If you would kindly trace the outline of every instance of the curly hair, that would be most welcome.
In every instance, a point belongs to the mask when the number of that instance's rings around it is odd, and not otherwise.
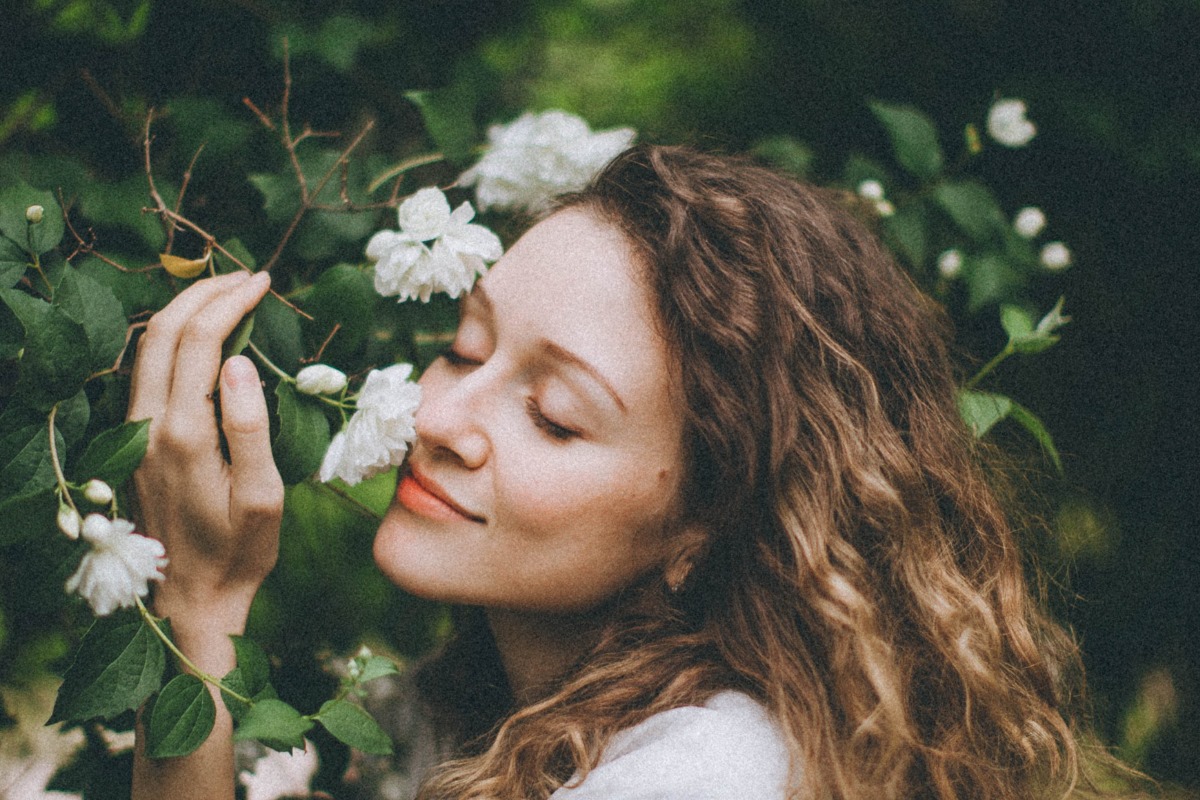
[[[772,710],[790,740],[794,797],[1007,799],[1082,794],[1083,762],[1063,677],[1077,672],[1078,654],[1068,635],[1045,615],[1029,590],[1017,536],[978,445],[958,416],[947,320],[937,304],[920,293],[871,234],[833,193],[796,182],[745,160],[668,147],[639,146],[620,155],[587,188],[559,205],[596,214],[626,235],[657,304],[657,319],[682,375],[688,477],[684,490],[688,521],[701,523],[711,538],[679,594],[654,577],[622,593],[596,646],[542,700],[514,712],[499,699],[485,724],[477,710],[461,733],[475,742],[425,782],[420,798],[544,798],[575,774],[587,776],[611,735],[665,709],[698,703],[724,687],[744,690]]]

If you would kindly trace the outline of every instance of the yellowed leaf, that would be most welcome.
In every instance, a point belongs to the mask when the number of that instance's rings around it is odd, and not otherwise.
[[[196,278],[206,268],[209,262],[209,254],[199,259],[188,259],[164,253],[160,255],[160,261],[163,267],[173,276],[184,279]]]

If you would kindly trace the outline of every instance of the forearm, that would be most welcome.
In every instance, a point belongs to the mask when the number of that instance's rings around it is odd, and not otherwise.
[[[146,756],[143,720],[139,719],[133,776],[132,800],[156,800],[160,798],[217,800],[233,798],[235,782],[232,740],[232,720],[216,688],[209,685],[217,710],[215,723],[209,738],[189,756],[155,759]],[[205,612],[178,602],[172,603],[168,595],[156,598],[155,611],[158,616],[170,617],[172,621],[172,638],[181,651],[203,672],[218,678],[235,668],[235,653],[229,635],[243,633],[248,605],[242,601],[211,606]]]

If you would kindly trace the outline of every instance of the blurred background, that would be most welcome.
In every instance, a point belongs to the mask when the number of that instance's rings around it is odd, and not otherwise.
[[[413,152],[425,135],[408,91],[452,87],[481,127],[531,109],[564,108],[600,127],[635,126],[641,139],[740,151],[785,134],[815,181],[835,180],[849,152],[886,156],[890,145],[866,104],[872,100],[915,105],[931,115],[953,153],[966,123],[980,124],[996,96],[1023,98],[1039,135],[1022,151],[985,152],[974,167],[1008,208],[1038,204],[1049,218],[1052,237],[1070,244],[1074,265],[1028,290],[1043,309],[1063,295],[1072,321],[1059,345],[1041,357],[1005,363],[1002,386],[1045,420],[1064,458],[1064,477],[1035,476],[1052,536],[1030,545],[1049,580],[1049,600],[1083,646],[1096,728],[1130,760],[1171,785],[1200,790],[1200,559],[1197,555],[1197,416],[1194,408],[1200,226],[1200,3],[1195,0],[838,0],[492,0],[293,2],[269,0],[5,0],[0,28],[0,170],[76,186],[83,213],[101,223],[145,204],[140,141],[147,108],[163,109],[161,172],[177,181],[199,143],[207,143],[190,191],[192,208],[216,229],[262,214],[263,196],[244,179],[258,159],[275,159],[243,97],[267,109],[281,97],[283,39],[288,42],[294,79],[292,115],[319,130],[351,131],[372,117],[375,152]],[[356,626],[418,652],[446,621],[437,611],[397,597],[369,567],[370,524],[336,547],[322,538],[321,507],[305,515],[301,486],[290,500],[295,534],[285,544],[284,571],[258,607],[255,624],[280,652],[352,648],[335,607],[324,622],[285,613],[298,604],[343,601]],[[0,636],[0,683],[27,673],[30,658],[52,663],[66,647],[41,641],[12,621],[32,613],[11,581],[0,589],[12,636]],[[993,309],[957,315],[965,351],[989,354],[1005,343]],[[135,214],[106,246],[146,236]]]

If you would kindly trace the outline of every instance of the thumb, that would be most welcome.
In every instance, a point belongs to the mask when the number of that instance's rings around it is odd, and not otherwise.
[[[222,428],[229,448],[232,487],[231,500],[243,510],[267,510],[264,506],[282,505],[282,484],[273,459],[270,441],[270,430],[265,399],[256,368],[246,356],[238,355],[226,360],[221,373],[221,396]]]

